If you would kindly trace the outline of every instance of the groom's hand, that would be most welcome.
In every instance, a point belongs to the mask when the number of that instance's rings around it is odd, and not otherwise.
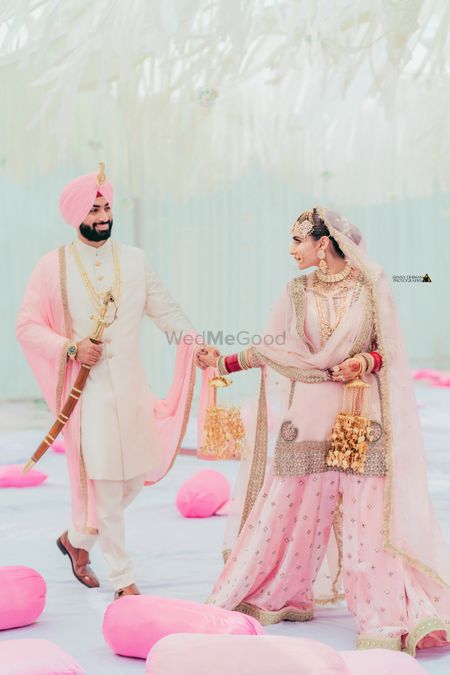
[[[102,355],[103,347],[103,343],[96,344],[91,341],[89,337],[86,338],[77,343],[77,353],[76,358],[80,363],[84,363],[92,367],[95,365]]]
[[[205,344],[197,351],[196,358],[196,364],[199,368],[204,369],[208,367],[216,367],[218,359],[221,353],[218,349],[212,346]]]

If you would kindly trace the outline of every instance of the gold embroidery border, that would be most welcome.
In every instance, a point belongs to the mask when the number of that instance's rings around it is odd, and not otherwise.
[[[192,403],[196,378],[195,352],[194,352],[189,379],[188,392],[187,399],[183,415],[183,419],[177,446],[169,466],[163,475],[156,481],[150,484],[156,484],[166,476],[173,466],[176,459],[180,451],[182,442],[184,438],[188,424]]]
[[[224,563],[225,565],[231,553],[232,549],[222,549],[222,555]]]
[[[313,369],[302,369],[291,366],[287,366],[280,364],[266,356],[254,347],[249,349],[255,352],[255,357],[265,364],[269,366],[283,376],[292,381],[300,381],[306,383],[313,383],[330,381],[331,377],[327,370]]]
[[[73,334],[68,306],[67,285],[67,277],[65,251],[65,246],[61,246],[58,250],[60,288],[64,317],[65,329],[65,333],[68,340],[64,344],[61,354],[60,363],[57,381],[56,394],[56,412],[58,416],[61,409],[61,402],[62,394],[66,372],[67,358],[67,348],[71,341]]]
[[[296,325],[297,333],[307,346],[310,352],[311,353],[315,353],[314,345],[307,339],[304,329],[306,304],[306,285],[307,279],[306,275],[302,275],[291,280],[288,285],[288,292],[293,301],[296,317]]]
[[[391,637],[383,637],[368,635],[367,634],[358,636],[356,646],[358,650],[378,648],[382,648],[397,651],[402,651],[401,642],[401,636]]]
[[[339,597],[338,584],[342,572],[343,560],[343,514],[342,510],[343,496],[340,491],[334,514],[332,526],[334,531],[338,549],[338,562],[337,571],[332,583],[332,593],[331,602],[333,603],[337,601]]]
[[[313,610],[301,610],[288,606],[280,610],[275,611],[263,610],[245,602],[238,605],[233,610],[250,616],[258,620],[263,625],[272,625],[284,621],[292,621],[296,622],[309,621],[314,618],[314,614]]]
[[[445,588],[450,588],[449,584],[434,570],[418,559],[414,558],[402,550],[394,546],[391,540],[390,524],[392,511],[392,486],[393,444],[391,410],[390,398],[387,377],[387,372],[390,366],[389,356],[385,347],[385,339],[381,324],[377,295],[375,291],[375,280],[369,270],[367,270],[358,253],[348,253],[345,234],[343,235],[331,225],[324,214],[323,209],[319,208],[318,212],[342,250],[347,255],[356,259],[360,267],[365,273],[370,291],[375,331],[377,338],[377,351],[381,354],[383,361],[383,366],[377,374],[381,393],[381,403],[383,425],[386,437],[386,462],[387,468],[384,507],[384,549],[399,555],[412,566],[424,572]]]
[[[327,465],[326,458],[331,446],[330,440],[317,440],[287,441],[279,434],[275,447],[273,458],[273,467],[274,475],[281,477],[296,476],[303,476],[330,471],[337,471],[341,473],[358,476],[379,476],[384,477],[386,473],[385,452],[384,443],[380,440],[369,444],[365,466],[362,474],[349,468],[345,469],[332,467]]]
[[[363,292],[363,301],[364,309],[363,307],[364,317],[359,333],[355,342],[349,353],[350,357],[365,351],[370,342],[370,338],[372,333],[374,320],[373,313],[373,309],[367,292]],[[365,281],[363,285],[366,285]]]
[[[324,606],[334,604],[340,601],[346,600],[345,593],[334,593],[331,597],[326,597],[314,598],[314,604],[317,605]]]
[[[295,393],[296,384],[296,380],[291,380],[291,384],[289,397],[288,406],[288,410],[291,408],[293,400]]]
[[[193,397],[196,375],[195,355],[194,353],[192,362],[190,375],[188,389],[188,394],[183,416],[182,424],[178,441],[177,448],[169,468],[166,473],[171,469],[179,452],[181,448],[181,445],[185,435],[187,427],[191,409]]]
[[[83,503],[83,510],[84,514],[83,523],[83,532],[87,533],[91,529],[88,525],[88,486],[87,481],[88,481],[86,468],[83,454],[82,450],[81,439],[80,437],[79,465],[80,479],[80,485]]]
[[[265,377],[265,369],[261,369],[261,378],[256,427],[254,449],[253,457],[241,521],[239,531],[241,531],[261,489],[264,482],[267,456],[268,436],[267,411]]]
[[[416,626],[409,634],[406,643],[406,652],[412,656],[415,656],[417,644],[428,634],[437,630],[445,631],[447,641],[450,641],[450,628],[446,626],[443,621],[434,617],[432,617],[419,622]]]
[[[61,298],[64,316],[65,332],[69,339],[65,346],[61,355],[61,361],[57,389],[57,412],[59,413],[61,405],[62,392],[66,373],[67,357],[66,349],[73,336],[73,329],[69,310],[67,284],[67,270],[65,250],[65,246],[61,246],[58,250],[60,279]],[[87,473],[81,447],[81,439],[80,437],[79,458],[80,486],[82,501],[82,507],[84,515],[83,522],[83,532],[89,534],[98,534],[98,529],[88,526],[89,500],[87,480],[88,481]]]
[[[61,246],[59,249],[59,254],[61,277],[60,275],[61,283],[61,295],[64,313],[64,320],[65,324],[66,334],[69,338],[73,338],[73,329],[68,304],[67,281],[67,274],[65,250],[65,246]]]
[[[71,341],[67,340],[64,344],[61,351],[60,360],[58,371],[57,383],[55,397],[55,401],[56,415],[59,415],[62,406],[61,404],[62,394],[66,372],[67,358],[67,349]]]

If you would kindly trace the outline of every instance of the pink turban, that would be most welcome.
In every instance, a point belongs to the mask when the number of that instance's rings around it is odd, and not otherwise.
[[[96,198],[98,193],[104,196],[112,207],[113,199],[113,188],[107,179],[100,188],[98,184],[98,171],[80,176],[73,180],[65,186],[61,194],[60,201],[60,211],[65,221],[74,227],[78,228],[88,214]]]

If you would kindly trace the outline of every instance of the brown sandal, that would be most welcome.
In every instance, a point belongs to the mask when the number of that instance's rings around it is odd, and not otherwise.
[[[72,546],[68,538],[68,532],[66,531],[57,539],[56,544],[63,555],[68,555],[71,563],[73,574],[78,581],[89,588],[96,588],[100,586],[99,580],[90,566],[89,552],[82,549],[78,549]]]
[[[139,595],[141,594],[139,590],[136,585],[136,584],[133,583],[123,588],[117,590],[114,594],[114,600],[130,595]]]

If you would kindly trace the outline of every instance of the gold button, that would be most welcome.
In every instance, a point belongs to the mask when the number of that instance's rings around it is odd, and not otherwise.
[[[112,357],[112,354],[108,354],[107,357],[109,359],[113,358]]]
[[[102,265],[101,264],[101,262],[100,261],[96,261],[95,265],[98,266]]]
[[[102,281],[104,278],[104,276],[99,276],[97,277],[99,281]]]
[[[111,338],[107,337],[105,340],[106,343],[110,343],[111,342]]]

